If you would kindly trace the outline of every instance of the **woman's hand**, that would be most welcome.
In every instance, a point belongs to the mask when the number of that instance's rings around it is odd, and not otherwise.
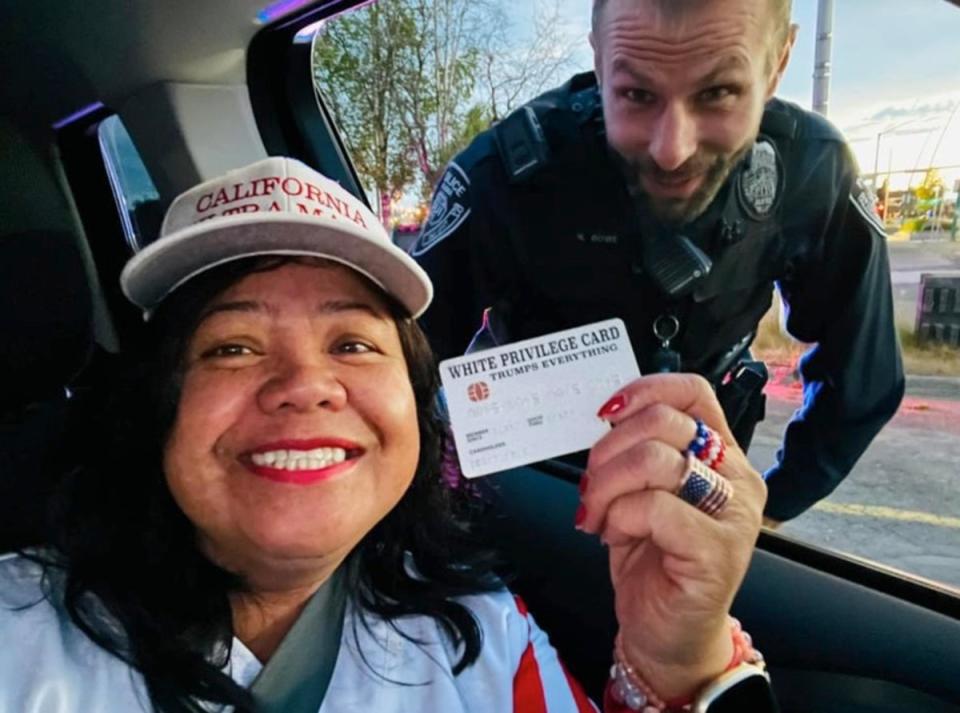
[[[611,575],[616,594],[616,608],[626,658],[666,700],[691,694],[726,668],[733,651],[727,613],[744,576],[760,529],[767,488],[736,443],[710,385],[701,377],[689,374],[659,374],[638,379],[617,393],[600,412],[615,427],[592,448],[585,475],[579,526],[586,532],[597,533],[609,547]],[[725,458],[715,469],[732,483],[733,494],[724,508],[712,517],[675,495],[687,470],[685,452],[696,434],[696,418],[720,434],[726,445]]]

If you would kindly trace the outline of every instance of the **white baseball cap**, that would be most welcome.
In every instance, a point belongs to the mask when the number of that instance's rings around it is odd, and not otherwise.
[[[179,195],[168,209],[157,240],[129,259],[120,276],[123,293],[147,315],[173,291],[200,273],[230,261],[253,256],[280,255],[320,257],[339,262],[363,274],[406,307],[415,318],[423,313],[432,299],[433,287],[427,275],[405,252],[393,244],[377,217],[358,199],[336,183],[295,159],[272,156],[197,186]]]

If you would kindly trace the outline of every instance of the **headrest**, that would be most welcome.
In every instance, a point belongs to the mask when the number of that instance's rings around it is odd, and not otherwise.
[[[28,231],[0,237],[0,409],[4,410],[64,393],[63,389],[85,364],[93,346],[92,298],[81,252],[75,237],[66,232],[44,231]]]

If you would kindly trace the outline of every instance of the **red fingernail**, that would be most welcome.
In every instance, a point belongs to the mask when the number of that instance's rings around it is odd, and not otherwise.
[[[625,394],[617,394],[605,403],[601,408],[597,414],[599,418],[605,419],[621,411],[626,406],[627,400]]]
[[[586,518],[587,513],[585,508],[583,504],[580,504],[577,509],[575,516],[575,528],[581,529],[582,525]]]
[[[589,479],[587,474],[583,473],[579,481],[578,486],[578,490],[581,498],[587,489]]]

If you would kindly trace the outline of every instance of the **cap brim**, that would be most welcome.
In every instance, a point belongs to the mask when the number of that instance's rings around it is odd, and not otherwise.
[[[363,274],[396,299],[416,318],[424,313],[432,298],[432,283],[417,263],[398,247],[371,239],[364,230],[347,223],[335,228],[319,225],[310,216],[260,214],[244,216],[232,216],[219,227],[217,221],[196,224],[158,240],[137,253],[125,266],[120,279],[123,292],[134,303],[149,312],[175,289],[195,276],[224,263],[243,258],[264,255],[295,255],[325,258],[342,263]]]

